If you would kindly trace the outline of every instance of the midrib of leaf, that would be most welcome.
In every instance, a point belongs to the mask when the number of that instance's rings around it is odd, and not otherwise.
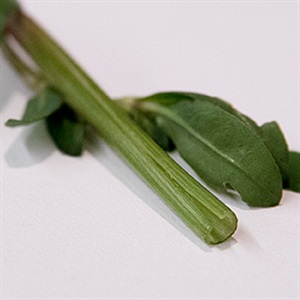
[[[245,171],[234,159],[218,150],[217,148],[206,139],[193,130],[191,126],[190,126],[180,118],[179,118],[170,110],[158,105],[154,103],[143,103],[143,108],[151,110],[152,112],[154,111],[163,116],[176,123],[183,128],[194,137],[202,142],[203,144],[225,160],[226,163],[234,166],[238,170],[242,172],[245,176],[247,178],[255,184],[260,187],[264,190],[269,194],[273,196],[273,194]],[[242,123],[236,116],[232,115],[225,111],[223,112],[239,120]],[[245,127],[251,134],[253,134],[251,130]]]

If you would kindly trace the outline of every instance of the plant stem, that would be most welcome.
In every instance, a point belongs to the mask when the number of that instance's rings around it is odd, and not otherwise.
[[[132,122],[123,109],[117,106],[51,38],[36,24],[21,11],[9,20],[8,27],[10,33],[28,53],[42,71],[49,84],[53,85],[65,95],[67,104],[85,118],[117,152],[121,154],[146,181],[199,237],[209,244],[219,243],[229,238],[236,229],[237,219],[234,213],[193,178],[185,171],[156,144],[138,127]]]
[[[5,56],[17,72],[28,86],[31,89],[38,92],[39,91],[45,86],[46,82],[45,78],[44,77],[40,72],[36,71],[35,71],[26,64],[12,49],[6,42],[3,42],[2,49],[3,47],[3,52]]]

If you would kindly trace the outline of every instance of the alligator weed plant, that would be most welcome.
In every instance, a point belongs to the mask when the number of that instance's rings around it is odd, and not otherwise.
[[[0,37],[1,47],[6,58],[35,94],[29,101],[21,119],[10,119],[5,124],[10,127],[27,125],[42,120],[46,122],[48,131],[56,146],[65,154],[77,156],[82,153],[84,146],[84,134],[88,126],[92,125],[105,141],[128,162],[165,202],[187,225],[194,233],[208,244],[218,244],[230,238],[237,228],[237,217],[231,210],[185,171],[166,153],[176,148],[180,154],[209,186],[220,191],[236,190],[244,201],[251,206],[267,207],[277,205],[282,197],[282,188],[299,191],[300,187],[299,153],[289,151],[284,137],[280,128],[275,121],[259,126],[252,120],[239,112],[228,103],[220,99],[194,93],[178,92],[160,93],[142,98],[125,98],[114,101],[99,87],[90,78],[43,29],[25,14],[17,2],[13,0],[2,0],[0,4]],[[33,63],[29,65],[24,58],[24,53],[31,58]]]

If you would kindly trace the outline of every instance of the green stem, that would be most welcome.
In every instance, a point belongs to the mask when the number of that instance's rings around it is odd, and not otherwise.
[[[46,79],[44,77],[40,72],[36,71],[35,71],[26,64],[16,53],[8,44],[8,43],[4,41],[2,45],[4,55],[24,81],[28,86],[30,88],[35,91],[39,92],[41,90],[45,87],[46,83]]]
[[[237,228],[237,218],[233,212],[189,175],[139,128],[132,122],[123,109],[117,106],[49,36],[27,16],[21,12],[11,19],[8,25],[10,32],[19,43],[28,53],[43,72],[48,82],[57,88],[66,96],[67,104],[94,126],[105,140],[133,166],[136,170],[146,181],[182,219],[197,235],[209,244],[219,243],[229,238]]]

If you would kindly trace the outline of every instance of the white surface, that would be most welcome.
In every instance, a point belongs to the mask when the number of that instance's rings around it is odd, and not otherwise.
[[[299,299],[299,194],[285,192],[280,206],[268,209],[250,209],[238,200],[221,197],[239,216],[239,227],[233,238],[224,244],[210,248],[196,238],[161,201],[102,141],[90,146],[82,158],[70,158],[59,153],[46,135],[42,123],[29,128],[8,129],[2,125],[9,117],[19,117],[30,93],[23,86],[1,57],[1,124],[2,282],[2,299],[67,299],[71,298],[118,299]],[[280,123],[292,149],[300,151],[299,124],[298,35],[299,10],[297,1],[209,2],[195,2],[57,1],[25,1],[24,6],[79,62],[111,96],[116,97],[132,94],[145,95],[163,90],[186,90],[216,95],[228,100],[242,111],[261,123],[275,119]]]

